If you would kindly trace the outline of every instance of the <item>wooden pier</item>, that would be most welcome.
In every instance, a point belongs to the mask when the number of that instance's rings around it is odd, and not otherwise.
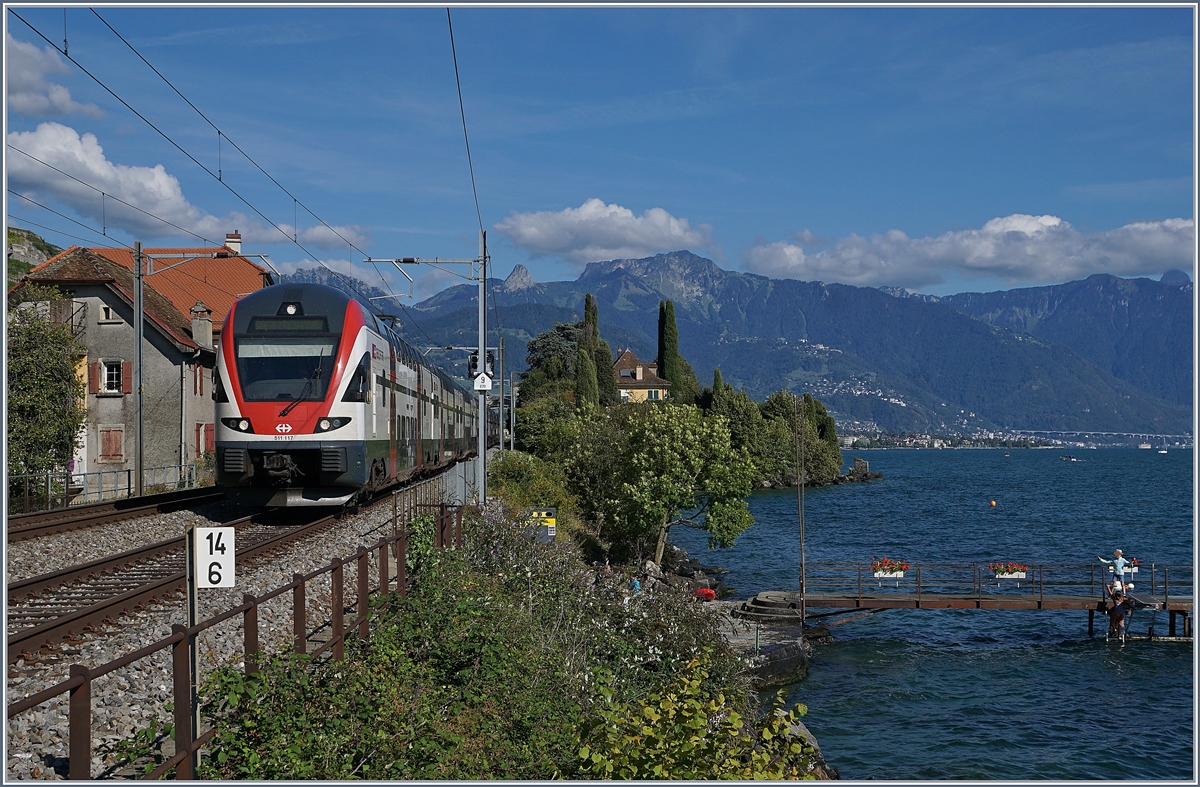
[[[1095,613],[1106,614],[1105,587],[1111,576],[1100,564],[1046,564],[1029,566],[1022,576],[995,575],[986,564],[938,563],[912,564],[905,572],[874,572],[870,563],[810,563],[806,566],[803,599],[800,591],[767,591],[744,603],[737,612],[745,617],[776,621],[795,620],[803,610],[826,609],[851,610],[918,609],[1087,610],[1089,635],[1093,633]],[[1135,610],[1159,610],[1168,612],[1168,636],[1192,637],[1193,570],[1191,566],[1150,564],[1125,577],[1136,585],[1131,594]]]

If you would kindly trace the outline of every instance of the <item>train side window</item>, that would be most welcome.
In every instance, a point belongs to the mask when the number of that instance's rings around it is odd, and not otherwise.
[[[217,403],[226,403],[229,401],[218,366],[214,366],[212,372],[213,377],[212,384],[212,399]]]
[[[360,362],[342,399],[346,402],[368,402],[370,387],[369,383],[370,375],[370,353],[365,353]]]

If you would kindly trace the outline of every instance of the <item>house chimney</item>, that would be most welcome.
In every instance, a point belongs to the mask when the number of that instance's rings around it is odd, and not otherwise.
[[[648,364],[648,368],[650,376],[657,376],[657,362]]]
[[[643,367],[640,363],[636,368],[636,380],[643,380]]]
[[[235,233],[227,233],[225,242],[225,246],[234,252],[240,254],[241,246],[241,241],[240,230],[235,230]]]
[[[198,301],[190,311],[192,323],[192,337],[194,342],[202,348],[209,349],[213,348],[213,330],[211,312],[202,302]]]

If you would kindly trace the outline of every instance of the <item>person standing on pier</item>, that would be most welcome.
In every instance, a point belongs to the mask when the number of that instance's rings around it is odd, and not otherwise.
[[[1114,552],[1114,560],[1108,560],[1098,555],[1097,559],[1103,563],[1112,566],[1114,574],[1113,581],[1113,585],[1114,589],[1119,588],[1124,589],[1124,577],[1126,567],[1130,562],[1122,557],[1122,550],[1116,549]]]

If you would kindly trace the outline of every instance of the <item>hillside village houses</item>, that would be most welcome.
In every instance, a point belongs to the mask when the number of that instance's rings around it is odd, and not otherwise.
[[[153,274],[143,278],[144,324],[143,469],[189,465],[215,449],[212,377],[222,324],[235,299],[274,283],[271,272],[241,255],[241,238],[238,232],[228,234],[222,248],[144,248],[143,255],[153,255]],[[78,374],[87,381],[87,419],[71,471],[76,474],[136,469],[136,402],[133,364],[135,352],[133,251],[127,248],[87,248],[72,246],[29,271],[14,290],[29,282],[52,285],[69,294],[72,302],[54,317],[70,324],[88,355],[79,359]]]
[[[657,363],[644,364],[630,350],[619,351],[613,372],[617,380],[617,386],[622,402],[660,401],[666,399],[670,383],[657,375]]]

